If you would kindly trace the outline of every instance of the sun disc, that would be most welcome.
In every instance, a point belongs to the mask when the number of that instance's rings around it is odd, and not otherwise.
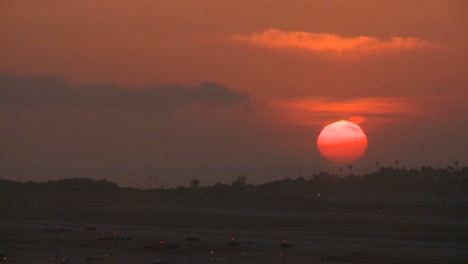
[[[358,159],[364,155],[367,147],[367,137],[361,128],[357,125],[348,121],[342,120],[330,124],[324,127],[317,138],[317,146],[319,151],[322,156],[331,161],[339,163],[346,163]]]

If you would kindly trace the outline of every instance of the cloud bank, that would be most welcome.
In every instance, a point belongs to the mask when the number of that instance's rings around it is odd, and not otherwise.
[[[368,36],[346,37],[334,34],[324,33],[294,32],[282,31],[275,29],[271,29],[258,33],[253,33],[246,35],[234,34],[227,37],[231,40],[253,45],[277,49],[294,49],[306,51],[314,53],[339,55],[368,55],[395,51],[402,52],[436,47],[437,45],[429,41],[416,38],[406,37],[393,37],[388,40],[383,40]]]
[[[250,110],[251,99],[248,94],[239,92],[235,90],[216,83],[205,82],[195,87],[191,87],[175,85],[165,85],[142,88],[135,88],[123,87],[111,84],[80,85],[73,85],[63,78],[47,76],[16,76],[0,73],[0,107],[16,106],[39,107],[124,107],[128,109],[140,109],[154,111],[172,109],[194,104],[217,106],[242,106]]]

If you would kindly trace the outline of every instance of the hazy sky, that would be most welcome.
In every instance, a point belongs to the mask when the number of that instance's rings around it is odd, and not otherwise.
[[[368,135],[368,148],[364,157],[352,163],[357,172],[373,171],[377,160],[383,165],[393,165],[396,159],[404,167],[447,166],[457,161],[468,166],[468,15],[468,2],[463,0],[380,1],[376,0],[348,1],[271,0],[267,1],[173,0],[169,1],[137,0],[62,1],[56,0],[3,0],[0,6],[0,177],[17,180],[42,180],[73,177],[105,178],[127,186],[188,185],[191,178],[199,178],[203,185],[232,181],[239,176],[246,176],[250,184],[298,176],[298,166],[302,167],[301,175],[307,177],[319,170],[337,171],[337,167],[320,156],[316,146],[316,139],[322,128],[331,122],[345,119],[357,122]]]

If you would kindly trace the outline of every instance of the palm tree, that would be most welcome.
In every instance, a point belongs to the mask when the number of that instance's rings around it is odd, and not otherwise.
[[[190,187],[195,188],[199,187],[200,183],[200,180],[196,178],[195,178],[191,180],[190,183]]]
[[[148,180],[150,189],[151,187],[152,175],[150,174],[148,174]]]

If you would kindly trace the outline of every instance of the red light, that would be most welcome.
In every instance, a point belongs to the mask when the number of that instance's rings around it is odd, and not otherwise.
[[[164,245],[165,243],[166,242],[161,240],[159,243],[160,245]]]
[[[55,226],[56,229],[60,229],[60,226],[58,225]]]
[[[113,236],[117,236],[118,234],[119,233],[115,232],[114,231]]]
[[[234,237],[231,237],[231,241],[234,241]]]
[[[283,240],[283,243],[287,243],[287,240]]]

